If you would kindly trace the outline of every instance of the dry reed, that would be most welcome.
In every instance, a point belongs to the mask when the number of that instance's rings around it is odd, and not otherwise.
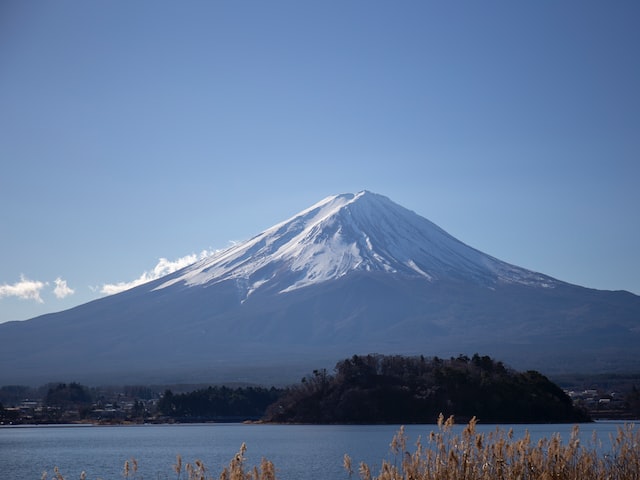
[[[431,432],[425,442],[418,438],[413,452],[407,450],[407,437],[402,426],[390,444],[393,460],[383,462],[376,476],[371,467],[365,463],[360,463],[357,470],[361,480],[640,480],[640,433],[632,423],[618,428],[617,435],[610,438],[611,445],[610,449],[602,449],[595,435],[589,445],[580,444],[578,426],[574,427],[567,443],[563,443],[558,435],[532,442],[528,432],[521,438],[514,438],[512,430],[506,432],[498,428],[490,433],[477,433],[476,428],[476,418],[472,419],[458,435],[453,432],[453,416],[446,420],[440,415],[437,430]],[[247,468],[245,464],[246,445],[242,444],[240,450],[218,476],[218,480],[276,480],[275,468],[272,462],[263,458],[259,466]],[[201,460],[184,464],[179,454],[173,467],[177,480],[214,480]],[[138,465],[134,458],[124,463],[123,478],[137,479]],[[345,454],[343,464],[349,478],[355,474],[351,458]],[[65,480],[56,466],[51,480]],[[47,480],[47,473],[43,471],[42,480]],[[81,480],[87,477],[82,471]]]
[[[513,432],[498,429],[488,434],[476,432],[476,418],[468,423],[461,434],[453,434],[453,416],[446,420],[441,416],[438,421],[438,430],[430,434],[425,445],[419,437],[414,452],[407,451],[407,438],[402,427],[390,443],[394,461],[383,461],[377,476],[373,476],[371,466],[360,463],[359,476],[363,480],[640,480],[640,432],[631,424],[619,428],[616,437],[611,439],[611,449],[604,453],[598,450],[597,438],[593,439],[590,446],[580,445],[578,426],[574,426],[568,442],[564,445],[558,435],[532,443],[529,433],[518,439],[513,439]],[[344,463],[348,476],[352,477],[351,459],[345,455]]]
[[[275,469],[273,463],[263,458],[259,466],[248,468],[245,465],[245,459],[246,445],[243,443],[238,453],[234,456],[229,465],[225,467],[217,478],[220,480],[276,480]],[[210,476],[207,469],[201,460],[196,460],[193,464],[189,463],[183,464],[181,455],[177,455],[173,469],[176,475],[176,480],[214,480],[215,477]],[[126,479],[130,479],[134,480],[138,478],[138,465],[137,460],[133,459],[125,461],[122,476]],[[65,480],[58,467],[54,467],[54,472],[51,480]],[[47,480],[48,476],[46,471],[42,473],[41,480]],[[82,471],[80,479],[85,480],[86,473]]]

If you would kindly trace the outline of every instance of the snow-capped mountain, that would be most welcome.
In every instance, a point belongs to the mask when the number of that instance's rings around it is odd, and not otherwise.
[[[538,369],[544,372],[597,372],[640,369],[637,347],[640,343],[640,297],[627,292],[600,291],[576,286],[501,261],[460,242],[426,219],[380,195],[368,191],[331,196],[250,239],[147,284],[64,311],[24,321],[0,324],[0,384],[82,381],[89,383],[150,383],[251,381],[265,384],[294,381],[315,368],[331,368],[338,360],[355,354],[378,353],[446,356],[478,353],[499,358],[518,369]]]
[[[280,294],[338,278],[356,271],[370,272],[376,271],[422,277],[429,281],[454,278],[467,279],[487,285],[505,282],[552,288],[557,282],[549,277],[507,264],[465,245],[428,220],[394,203],[386,197],[366,191],[355,194],[345,194],[328,197],[284,222],[276,225],[251,239],[198,262],[155,288],[160,289],[182,282],[190,286],[218,283],[233,279],[245,298],[261,288],[277,284]]]

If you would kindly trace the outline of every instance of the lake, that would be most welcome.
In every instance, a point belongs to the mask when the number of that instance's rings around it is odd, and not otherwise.
[[[392,458],[389,445],[399,426],[393,425],[338,426],[334,425],[194,424],[176,425],[86,426],[36,426],[0,427],[0,470],[5,478],[16,480],[40,479],[43,471],[47,471],[51,480],[54,466],[58,466],[66,480],[78,479],[83,469],[87,474],[87,479],[122,479],[124,462],[133,457],[138,461],[138,478],[163,480],[177,478],[172,468],[178,454],[182,455],[183,464],[200,459],[207,466],[209,475],[216,478],[238,450],[243,442],[247,444],[247,466],[257,465],[263,456],[275,464],[278,480],[331,480],[349,478],[342,467],[343,455],[348,452],[355,466],[362,460],[377,470],[383,458]],[[504,426],[504,431],[513,428],[515,438],[521,437],[528,429],[533,441],[559,433],[563,441],[568,440],[572,425],[545,424]],[[609,444],[609,433],[614,435],[623,422],[597,422],[580,425],[582,444],[589,444],[594,430],[605,447]],[[405,430],[412,448],[419,435],[424,438],[437,429],[437,425],[408,425]],[[496,425],[478,425],[478,432],[495,431]],[[456,426],[458,432],[463,426]]]

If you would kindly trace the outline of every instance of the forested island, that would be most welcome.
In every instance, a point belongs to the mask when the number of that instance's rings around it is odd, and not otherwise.
[[[289,389],[266,411],[265,420],[273,422],[320,423],[384,423],[389,424],[434,423],[440,414],[464,421],[476,417],[483,423],[530,423],[543,422],[558,423],[591,421],[589,415],[575,406],[569,396],[559,387],[537,371],[517,372],[507,368],[500,362],[477,354],[470,358],[464,355],[449,359],[379,355],[355,356],[337,363],[334,375],[329,375],[326,370],[316,370],[299,385]]]
[[[434,423],[440,414],[454,416],[457,422],[464,422],[475,416],[481,423],[506,423],[583,422],[593,418],[635,419],[640,417],[640,392],[635,386],[640,377],[632,375],[607,386],[607,390],[598,390],[584,379],[575,379],[566,391],[536,371],[518,372],[489,357],[476,354],[471,357],[462,355],[449,358],[370,355],[352,357],[338,362],[332,374],[322,369],[314,371],[297,384],[286,388],[249,385],[221,386],[196,385],[116,386],[89,387],[76,383],[55,383],[36,388],[24,386],[0,386],[0,424],[111,423],[229,422],[252,421],[287,423],[389,423],[393,424]]]

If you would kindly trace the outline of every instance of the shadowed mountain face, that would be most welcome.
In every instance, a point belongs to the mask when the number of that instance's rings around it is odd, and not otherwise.
[[[640,297],[626,292],[599,291],[576,286],[505,263],[463,244],[427,220],[381,196],[367,191],[330,197],[250,239],[156,281],[64,311],[24,321],[0,324],[0,384],[72,380],[90,383],[213,382],[248,381],[268,384],[292,382],[315,368],[332,368],[336,361],[357,353],[416,354],[447,356],[478,353],[492,356],[520,369],[539,369],[545,373],[622,371],[640,368],[636,351],[640,341]]]

